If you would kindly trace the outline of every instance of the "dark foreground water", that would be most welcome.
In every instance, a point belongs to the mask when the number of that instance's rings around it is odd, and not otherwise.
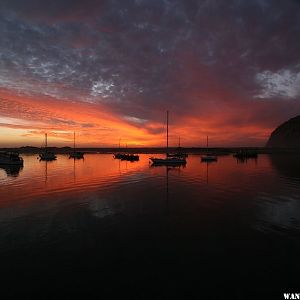
[[[258,159],[240,163],[231,156],[220,157],[217,163],[200,163],[200,156],[189,156],[186,168],[150,167],[148,161],[149,155],[141,155],[139,162],[132,163],[114,160],[111,155],[89,154],[83,160],[73,161],[62,155],[54,162],[39,162],[35,156],[24,155],[24,169],[0,169],[0,238],[1,298],[18,294],[23,298],[29,294],[35,294],[41,299],[47,297],[68,299],[78,294],[84,299],[90,299],[93,294],[99,299],[114,299],[118,293],[120,299],[260,299],[284,299],[283,292],[300,292],[300,156],[260,155]]]

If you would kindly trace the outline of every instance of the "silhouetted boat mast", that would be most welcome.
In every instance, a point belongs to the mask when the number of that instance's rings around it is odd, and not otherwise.
[[[48,150],[48,144],[47,137],[47,133],[45,133],[45,145],[44,150],[40,155],[39,154],[40,160],[44,160],[48,161],[55,160],[56,158],[56,156],[53,151]]]
[[[201,161],[210,162],[217,161],[217,156],[210,154],[209,155],[208,148],[208,136],[207,134],[206,145],[206,155],[201,157]]]
[[[165,159],[161,158],[157,158],[151,157],[150,160],[152,161],[153,165],[182,165],[186,164],[186,159],[183,157],[182,157],[175,155],[169,155],[169,140],[168,142],[169,136],[169,128],[168,130],[169,122],[169,111],[167,111],[167,132],[166,151],[166,157]]]
[[[70,154],[69,158],[79,159],[84,158],[84,153],[79,151],[76,151],[75,142],[75,132],[74,130],[73,141],[73,153]]]

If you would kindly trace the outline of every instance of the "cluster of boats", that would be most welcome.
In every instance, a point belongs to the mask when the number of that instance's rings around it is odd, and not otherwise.
[[[43,150],[39,155],[39,159],[43,161],[49,161],[56,160],[57,158],[56,154],[47,147],[47,132],[45,135],[45,146]],[[72,151],[69,155],[69,158],[78,159],[83,159],[84,157],[84,153],[79,151],[76,151],[75,142],[75,131],[74,133],[74,138],[73,153]]]
[[[186,165],[187,161],[186,159],[188,154],[183,152],[180,146],[180,137],[179,140],[179,146],[176,153],[170,153],[169,148],[169,113],[167,110],[167,122],[166,153],[166,157],[150,157],[150,162],[154,165],[168,165],[173,166],[182,165]],[[14,152],[4,152],[0,152],[0,165],[10,165],[23,166],[23,160],[18,153]],[[49,161],[56,160],[57,158],[56,154],[48,148],[47,143],[47,132],[45,135],[45,146],[42,151],[39,155],[38,159],[45,161]],[[240,150],[232,156],[236,157],[236,158],[241,160],[245,160],[249,158],[257,158],[258,155],[257,152],[248,150]],[[114,158],[117,159],[134,162],[135,161],[139,161],[139,155],[136,154],[124,153],[119,152],[114,154]],[[207,151],[205,155],[201,156],[201,162],[214,162],[218,160],[217,156],[213,154],[208,152],[208,136],[207,139]],[[74,134],[74,139],[73,152],[69,153],[69,158],[78,159],[84,158],[84,153],[76,150],[75,143],[75,131]]]

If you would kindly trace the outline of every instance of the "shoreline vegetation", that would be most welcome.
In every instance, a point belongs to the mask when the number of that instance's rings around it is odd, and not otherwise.
[[[83,148],[76,148],[76,150],[86,153],[111,154],[118,152],[127,153],[152,154],[156,153],[159,154],[164,154],[166,150],[164,147],[136,147],[128,148],[106,147],[87,147]],[[241,150],[251,151],[255,151],[259,154],[288,153],[295,153],[300,154],[300,148],[281,148],[259,147],[213,147],[207,149],[211,152],[212,152],[218,155],[225,155],[235,153]],[[17,152],[21,154],[37,154],[41,152],[44,148],[29,146],[25,146],[23,147],[14,147],[0,148],[0,152],[1,151]],[[183,147],[179,149],[189,154],[201,154],[207,151],[206,147]],[[71,147],[48,147],[48,149],[52,151],[56,154],[69,154],[74,149]],[[170,153],[178,151],[178,147],[170,147],[169,150]]]

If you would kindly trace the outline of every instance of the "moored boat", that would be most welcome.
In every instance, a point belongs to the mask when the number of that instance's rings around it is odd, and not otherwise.
[[[150,157],[152,164],[157,165],[168,165],[172,166],[177,165],[185,165],[187,163],[185,159],[186,158],[174,157],[162,158],[158,158]]]
[[[201,161],[204,162],[216,162],[218,159],[219,158],[215,155],[208,153],[208,135],[207,137],[207,153],[203,156],[201,156]]]
[[[180,138],[179,136],[179,141],[177,149],[175,153],[168,153],[167,156],[170,157],[180,158],[184,158],[188,157],[188,154],[184,152],[183,151],[183,150],[180,143]]]
[[[208,154],[206,155],[201,157],[201,161],[208,162],[217,161],[217,156],[212,155],[208,155]]]
[[[168,126],[169,120],[169,113],[167,110],[167,135],[166,154],[166,158],[159,158],[151,157],[149,158],[153,165],[170,165],[174,166],[179,165],[185,165],[187,162],[185,158],[185,157],[174,156],[170,156],[169,151],[169,140],[168,142],[169,134]]]
[[[122,153],[118,153],[114,155],[114,158],[117,159],[131,161],[139,161],[139,155],[134,154]]]
[[[139,155],[135,154],[125,153],[118,152],[113,155],[115,159],[125,160],[130,161],[139,161]],[[121,139],[119,139],[119,151],[121,148],[120,149],[121,144],[120,146]],[[126,147],[127,149],[127,145],[126,143]]]
[[[11,152],[4,151],[0,152],[0,164],[3,165],[11,165],[22,166],[23,164],[23,158],[19,156],[19,153],[15,152]]]
[[[81,159],[84,158],[84,153],[80,151],[76,151],[75,142],[75,132],[74,130],[73,148],[73,152],[70,153],[69,158],[77,159]]]
[[[45,145],[44,149],[39,155],[40,160],[47,161],[49,161],[56,160],[57,157],[56,157],[55,153],[47,148],[47,132],[45,135]]]

